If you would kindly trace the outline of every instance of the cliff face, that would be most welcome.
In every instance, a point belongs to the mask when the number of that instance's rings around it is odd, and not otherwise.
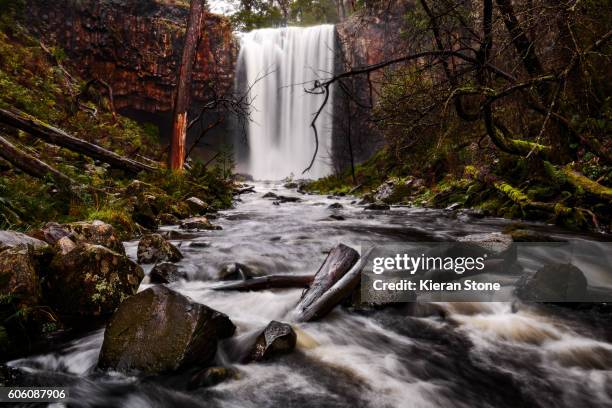
[[[47,45],[58,45],[65,51],[72,65],[79,70],[83,78],[104,80],[112,86],[117,110],[126,108],[142,112],[157,113],[171,111],[188,11],[184,2],[152,0],[27,0],[25,17],[29,25]],[[193,72],[192,99],[194,103],[205,101],[213,90],[221,95],[232,86],[234,65],[237,54],[237,49],[229,22],[221,16],[207,14]]]

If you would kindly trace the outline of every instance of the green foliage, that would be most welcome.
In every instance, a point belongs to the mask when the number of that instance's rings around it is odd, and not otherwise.
[[[239,9],[231,18],[232,24],[237,30],[248,31],[259,28],[287,26],[288,25],[307,26],[325,23],[334,23],[338,21],[337,11],[333,0],[280,0],[271,2],[266,0],[242,0]]]

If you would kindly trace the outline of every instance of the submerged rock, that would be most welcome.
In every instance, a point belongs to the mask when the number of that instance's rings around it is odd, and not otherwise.
[[[6,249],[0,252],[0,297],[5,297],[8,299],[15,298],[19,304],[35,305],[41,300],[41,289],[40,280],[36,270],[36,261],[31,247],[22,245],[15,247]]]
[[[4,230],[0,230],[0,251],[7,249],[12,248],[19,246],[29,246],[36,250],[44,250],[48,248],[48,244],[41,240],[27,235],[20,232]]]
[[[344,206],[340,203],[336,202],[331,204],[327,207],[330,209],[342,209],[343,207]]]
[[[371,203],[365,206],[364,209],[367,210],[389,210],[390,208],[390,206],[380,201],[376,201],[378,202]]]
[[[58,311],[69,315],[92,316],[107,315],[113,313],[122,301],[128,297],[135,294],[144,275],[142,268],[125,256],[100,245],[94,245],[85,243],[78,245],[67,254],[57,253],[52,260],[47,278],[47,286],[48,298]]]
[[[220,230],[221,228],[220,226],[216,226],[211,223],[206,217],[193,217],[183,220],[180,225],[180,228],[185,229],[208,230]]]
[[[189,381],[187,388],[191,390],[203,387],[211,387],[227,380],[232,379],[239,379],[239,374],[237,370],[230,367],[209,367],[195,374]]]
[[[144,264],[156,263],[162,261],[177,262],[183,258],[183,256],[176,246],[167,241],[161,234],[148,234],[143,236],[139,242],[137,250],[137,258],[139,263]]]
[[[98,364],[100,368],[126,372],[139,371],[147,373],[157,373],[173,371],[196,365],[205,366],[212,361],[216,353],[218,340],[233,336],[236,327],[226,315],[196,302],[162,285],[149,288],[126,300],[119,308],[107,326]]]
[[[558,263],[547,265],[538,270],[535,274],[522,276],[517,283],[515,292],[520,299],[527,301],[564,302],[575,302],[586,301],[588,296],[588,289],[587,280],[583,272],[574,265]]]
[[[247,361],[260,361],[269,359],[279,355],[285,354],[292,351],[296,347],[297,335],[289,324],[276,321],[272,321],[268,325],[257,338],[251,351],[247,357]]]
[[[245,265],[240,263],[229,263],[231,264],[224,265],[219,272],[219,280],[246,280],[256,276],[252,269]]]
[[[163,284],[175,282],[182,279],[187,279],[187,274],[184,272],[179,270],[179,267],[175,264],[167,262],[163,262],[155,265],[149,274],[150,282],[152,283]]]

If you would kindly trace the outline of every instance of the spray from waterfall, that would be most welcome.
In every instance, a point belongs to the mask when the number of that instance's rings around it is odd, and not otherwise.
[[[248,125],[246,143],[242,135],[237,143],[238,172],[249,174],[259,180],[278,180],[291,175],[299,176],[309,164],[315,151],[315,141],[311,121],[322,104],[324,96],[306,93],[305,88],[311,88],[314,80],[332,76],[334,64],[334,27],[330,24],[304,28],[259,29],[245,34],[241,39],[236,76],[238,89],[243,92],[249,91],[252,103],[250,107],[251,121]],[[304,176],[310,178],[318,178],[331,174],[332,99],[334,94],[330,94],[330,99],[317,121],[319,147],[314,165]]]

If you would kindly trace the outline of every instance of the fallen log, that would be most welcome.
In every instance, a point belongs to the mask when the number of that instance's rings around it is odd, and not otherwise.
[[[22,113],[14,113],[0,108],[0,123],[8,125],[24,131],[48,143],[63,147],[76,152],[80,153],[109,164],[114,168],[121,169],[136,174],[142,171],[150,172],[156,170],[156,168],[121,156],[111,151],[94,144],[70,135],[62,130],[51,126]]]
[[[16,147],[6,139],[0,136],[0,156],[9,162],[14,166],[27,174],[36,178],[43,179],[48,176],[51,177],[60,188],[66,189],[75,184],[73,180],[61,172],[38,159],[24,152]]]
[[[295,309],[298,316],[302,315],[303,313],[341,278],[356,264],[359,259],[359,253],[353,249],[343,244],[339,244],[331,251],[315,275],[312,285],[303,295]]]
[[[269,275],[267,276],[253,278],[242,281],[228,283],[213,287],[212,290],[225,291],[250,291],[265,290],[277,288],[304,288],[309,286],[312,282],[314,278],[314,275]]]
[[[334,307],[350,296],[357,288],[361,280],[361,270],[365,267],[368,257],[373,249],[368,249],[362,256],[356,264],[329,289],[296,316],[297,322],[304,322],[317,320],[325,316],[332,311]]]

